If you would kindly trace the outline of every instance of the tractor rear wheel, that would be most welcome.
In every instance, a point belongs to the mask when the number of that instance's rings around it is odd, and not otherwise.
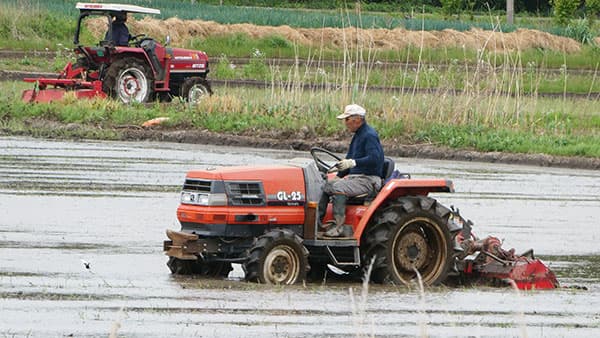
[[[134,57],[127,57],[115,61],[108,68],[106,77],[103,82],[103,91],[112,97],[119,100],[124,103],[130,103],[134,102],[143,103],[150,101],[154,96],[154,76],[152,70],[146,63],[139,59]]]
[[[204,262],[201,260],[183,260],[173,257],[169,257],[167,265],[173,274],[182,275],[199,275],[207,277],[227,277],[229,273],[233,269],[230,263],[224,262]]]
[[[183,84],[181,88],[181,97],[187,102],[193,105],[198,104],[201,100],[207,96],[211,96],[213,92],[209,83],[206,79],[199,77],[192,77],[186,79]]]
[[[253,245],[248,252],[248,258],[243,266],[246,276],[246,280],[251,281],[268,284],[293,284],[305,280],[308,269],[308,251],[302,244],[300,237],[290,230],[282,229],[276,229],[268,232],[256,239]]]
[[[412,281],[417,279],[417,270],[420,275],[424,285],[435,285],[441,283],[447,278],[449,270],[454,261],[453,248],[454,239],[458,231],[451,234],[448,225],[450,210],[431,198],[422,196],[402,197],[382,210],[374,217],[375,222],[371,225],[366,234],[362,260],[367,267],[374,259],[371,280],[381,283],[399,283],[407,285]]]

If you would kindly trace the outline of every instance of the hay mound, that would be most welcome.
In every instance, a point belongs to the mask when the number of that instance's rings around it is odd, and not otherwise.
[[[581,45],[573,39],[557,36],[537,30],[523,29],[508,33],[481,30],[476,28],[463,32],[448,29],[440,31],[413,31],[400,28],[392,29],[364,29],[352,27],[344,28],[322,28],[318,29],[294,28],[287,26],[259,26],[251,24],[239,24],[225,25],[210,21],[194,20],[182,20],[174,17],[163,21],[147,17],[141,20],[129,19],[129,26],[131,33],[142,33],[160,39],[170,35],[174,45],[182,45],[194,38],[243,33],[253,38],[261,38],[277,35],[297,44],[328,48],[370,48],[384,50],[399,50],[411,46],[434,48],[456,47],[496,51],[518,51],[535,48],[571,53],[580,51]],[[101,19],[94,19],[87,22],[88,29],[100,39],[106,31],[106,23]],[[600,43],[600,37],[595,41]]]

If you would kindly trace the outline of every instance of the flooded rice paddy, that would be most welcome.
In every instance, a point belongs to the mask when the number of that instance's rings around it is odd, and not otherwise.
[[[187,169],[218,165],[283,163],[293,157],[308,156],[303,152],[232,148],[218,146],[139,142],[56,141],[25,138],[0,137],[0,337],[159,337],[176,336],[219,337],[335,337],[357,336],[504,337],[600,337],[600,172],[537,167],[395,158],[397,168],[418,177],[444,177],[454,180],[457,193],[435,195],[442,203],[459,207],[463,215],[475,222],[474,230],[479,236],[494,235],[504,240],[507,248],[515,247],[519,253],[531,247],[556,272],[563,286],[587,287],[516,293],[510,289],[481,287],[426,289],[424,294],[413,288],[370,285],[367,293],[360,284],[327,282],[289,287],[276,287],[245,283],[239,266],[223,281],[171,276],[162,249],[165,228],[178,229],[175,213],[179,192]]]

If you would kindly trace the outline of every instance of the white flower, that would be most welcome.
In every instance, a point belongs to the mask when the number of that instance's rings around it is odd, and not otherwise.
[[[253,57],[258,58],[259,58],[263,57],[263,53],[258,49],[255,48],[253,52]]]

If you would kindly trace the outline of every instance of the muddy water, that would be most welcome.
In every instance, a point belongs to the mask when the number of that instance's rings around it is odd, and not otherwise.
[[[169,335],[214,337],[413,336],[504,336],[537,337],[547,336],[584,337],[600,336],[600,183],[600,172],[474,163],[397,159],[397,168],[419,177],[445,177],[454,180],[457,193],[435,196],[445,204],[458,206],[464,215],[475,222],[475,231],[480,235],[494,234],[505,240],[505,245],[523,251],[531,247],[556,271],[563,286],[586,286],[588,290],[566,289],[517,293],[508,289],[480,288],[439,288],[427,290],[422,296],[417,290],[371,285],[366,293],[359,284],[326,283],[281,288],[250,284],[240,281],[243,274],[238,266],[226,281],[205,280],[170,276],[162,251],[165,228],[177,228],[175,214],[180,186],[186,171],[190,168],[215,165],[282,163],[292,157],[307,156],[296,152],[159,143],[70,142],[0,137],[0,337],[66,337],[108,336],[111,332],[123,337],[165,337]],[[85,268],[83,261],[90,262],[90,269]]]

